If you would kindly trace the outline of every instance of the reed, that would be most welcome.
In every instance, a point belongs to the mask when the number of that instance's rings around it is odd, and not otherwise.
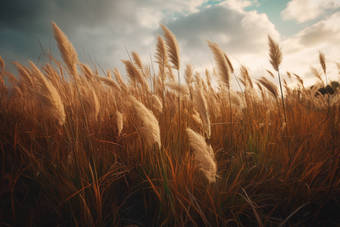
[[[61,99],[59,94],[56,89],[45,77],[41,72],[35,65],[35,64],[30,61],[29,62],[30,64],[32,69],[32,73],[37,83],[38,91],[36,94],[36,99],[43,104],[47,111],[49,113],[57,119],[59,125],[63,125],[65,121],[66,116],[63,103]]]
[[[271,80],[271,72],[265,71],[256,80],[245,65],[232,65],[228,57],[216,43],[208,42],[216,63],[212,70],[205,69],[198,72],[194,65],[186,63],[184,71],[185,84],[174,78],[173,69],[180,71],[179,47],[173,33],[163,25],[164,39],[157,35],[155,58],[156,70],[142,63],[143,55],[131,51],[131,61],[122,61],[127,70],[121,73],[116,68],[103,70],[103,77],[98,74],[99,65],[92,66],[79,62],[74,48],[66,36],[56,25],[51,24],[61,53],[61,62],[48,53],[46,62],[39,67],[31,62],[29,68],[18,62],[14,62],[18,76],[10,72],[4,60],[0,61],[0,225],[7,226],[223,226],[322,226],[340,222],[339,189],[340,184],[339,115],[339,93],[336,81],[331,82],[334,94],[321,95],[322,77],[318,69],[310,67],[317,80],[313,87],[307,87],[304,77],[285,71],[291,82],[282,80],[285,94]],[[275,41],[269,38],[269,59],[280,80],[279,71],[282,59],[281,49]],[[232,73],[243,92],[233,90]],[[334,73],[321,66],[324,73],[331,78]],[[225,148],[230,138],[230,150]],[[218,84],[215,88],[215,78]]]
[[[327,76],[326,71],[327,67],[326,66],[326,61],[325,56],[320,50],[319,53],[319,61],[324,73],[326,80],[326,84],[328,84]]]
[[[279,83],[280,87],[282,104],[283,108],[284,118],[285,122],[281,124],[284,125],[286,130],[286,134],[288,146],[289,164],[291,163],[291,157],[290,144],[288,132],[287,120],[285,104],[284,100],[284,96],[281,83],[281,79],[279,71],[279,67],[282,61],[282,53],[281,49],[277,43],[268,35],[268,39],[270,62],[275,71],[277,71],[278,75]]]
[[[189,128],[187,128],[186,131],[188,135],[189,143],[194,153],[195,159],[198,162],[200,170],[201,170],[209,182],[210,183],[214,183],[216,182],[217,172],[217,167],[214,153],[211,147],[212,146],[207,145],[204,138],[199,134],[195,132]]]
[[[179,46],[177,40],[175,36],[167,27],[162,24],[161,25],[163,31],[167,48],[167,49],[169,60],[173,65],[173,69],[174,68],[177,70],[178,74],[178,112],[179,113],[178,120],[178,134],[179,132],[178,139],[178,152],[181,153],[181,90],[180,69],[180,51]],[[170,68],[169,72],[172,74]]]

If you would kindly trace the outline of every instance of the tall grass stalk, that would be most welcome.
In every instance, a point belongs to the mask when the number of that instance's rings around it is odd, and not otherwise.
[[[282,87],[280,75],[279,71],[279,67],[282,61],[282,53],[281,49],[277,43],[268,35],[269,52],[270,56],[270,62],[274,69],[277,71],[278,75],[280,90],[281,94],[281,98],[283,107],[285,123],[286,125],[285,129],[286,133],[286,137],[288,145],[289,165],[291,164],[291,156],[290,143],[290,139],[288,135],[288,127],[284,100]]]
[[[116,67],[113,71],[114,79],[110,76],[111,70],[105,71],[92,60],[91,67],[78,62],[77,55],[71,43],[56,25],[52,25],[60,47],[63,63],[53,57],[51,52],[45,53],[48,63],[28,68],[18,62],[14,63],[18,71],[18,79],[6,68],[4,60],[0,57],[0,208],[0,225],[9,226],[163,226],[301,226],[322,226],[332,223],[340,223],[340,189],[340,157],[338,125],[339,90],[328,99],[317,92],[321,79],[321,73],[315,71],[318,81],[314,88],[309,89],[300,76],[296,75],[298,82],[296,87],[292,88],[283,79],[285,91],[284,100],[279,67],[283,56],[278,44],[272,41],[270,50],[272,67],[277,71],[281,94],[265,70],[255,83],[260,89],[256,89],[246,67],[241,64],[239,81],[245,88],[241,92],[232,90],[229,76],[235,72],[226,55],[216,43],[208,42],[216,63],[213,75],[218,77],[219,90],[212,87],[212,79],[207,69],[205,82],[198,72],[193,72],[194,66],[188,63],[184,76],[185,82],[181,84],[179,66],[179,50],[173,34],[167,28],[163,28],[166,41],[158,35],[155,56],[159,71],[154,71],[153,85],[149,85],[150,71],[135,52],[124,75],[131,73],[127,84]],[[287,127],[282,128],[291,115],[290,121],[289,136]],[[171,67],[178,71],[178,81],[172,73]],[[99,77],[97,66],[102,70],[106,77]],[[56,123],[62,119],[63,127]]]

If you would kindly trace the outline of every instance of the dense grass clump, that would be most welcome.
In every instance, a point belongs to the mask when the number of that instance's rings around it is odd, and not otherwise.
[[[66,36],[56,24],[52,23],[53,30],[63,61],[58,61],[49,53],[49,61],[40,68],[30,61],[30,67],[14,62],[18,70],[19,80],[6,70],[4,61],[0,57],[0,148],[1,152],[0,199],[0,226],[240,226],[335,226],[340,223],[340,175],[339,91],[335,81],[329,81],[334,93],[321,93],[317,90],[327,85],[325,56],[319,52],[320,61],[326,80],[325,84],[319,71],[315,68],[311,68],[319,82],[311,88],[305,88],[302,79],[296,74],[287,72],[287,76],[295,75],[299,82],[296,88],[290,88],[285,80],[281,81],[279,67],[283,57],[279,45],[269,37],[270,61],[278,76],[268,70],[269,75],[279,78],[279,88],[264,75],[256,80],[251,78],[246,66],[241,66],[239,71],[235,70],[228,57],[216,43],[207,42],[216,60],[216,69],[200,74],[189,64],[185,66],[185,83],[180,83],[180,53],[176,38],[168,28],[162,26],[165,38],[158,36],[155,56],[159,71],[154,72],[140,60],[138,53],[132,52],[132,60],[122,60],[129,81],[125,81],[117,69],[107,71],[104,77],[99,76],[97,68],[80,63],[74,48]],[[212,77],[218,80],[218,88],[212,88]],[[233,83],[238,84],[241,92],[231,90]],[[174,75],[173,68],[178,72],[178,80]]]

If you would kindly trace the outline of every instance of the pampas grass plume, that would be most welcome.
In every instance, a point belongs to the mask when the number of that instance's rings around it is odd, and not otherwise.
[[[35,65],[35,64],[30,61],[29,62],[31,66],[33,75],[34,75],[37,80],[38,90],[39,90],[37,94],[38,100],[42,102],[42,103],[49,113],[55,117],[60,125],[64,124],[66,116],[63,103],[59,94],[56,89],[45,77],[42,73]]]
[[[282,53],[281,49],[277,43],[268,35],[268,40],[269,48],[270,62],[273,67],[277,72],[279,71],[279,67],[282,61]]]
[[[116,113],[117,127],[118,131],[118,135],[119,137],[123,129],[123,116],[121,112],[117,111]]]
[[[326,73],[326,65],[325,60],[326,62],[325,57],[325,56],[320,50],[319,53],[319,57],[320,65],[321,65],[324,72],[325,75]]]
[[[172,90],[179,92],[179,88],[180,90],[181,95],[185,96],[189,96],[190,95],[190,91],[187,85],[183,84],[178,85],[176,82],[169,82],[165,85]]]
[[[54,34],[55,40],[57,41],[59,50],[60,50],[61,55],[72,76],[76,78],[78,78],[77,72],[77,68],[76,63],[78,63],[78,55],[75,50],[72,44],[68,39],[67,37],[55,23],[56,22],[52,22],[52,27]]]
[[[134,63],[136,64],[141,71],[143,71],[143,64],[138,53],[134,51],[132,52],[131,52]]]
[[[180,69],[180,51],[179,46],[177,40],[175,36],[167,27],[162,24],[161,25],[164,35],[166,41],[167,49],[169,56],[170,61],[173,65],[174,68],[178,70]]]
[[[210,115],[209,112],[207,102],[202,90],[202,86],[198,86],[194,95],[194,102],[197,108],[202,120],[205,133],[207,139],[210,139],[211,135]]]
[[[225,85],[229,87],[229,85],[231,77],[231,73],[230,68],[226,59],[225,54],[218,45],[219,44],[213,43],[207,40],[209,46],[214,55],[214,58],[217,64],[218,68],[218,73],[220,81],[221,82],[225,84]]]
[[[203,173],[209,182],[209,183],[213,183],[216,182],[217,172],[217,166],[214,153],[211,147],[206,144],[204,137],[203,137],[189,128],[186,129],[186,130],[188,137],[190,146],[194,153],[194,158],[195,160],[198,164],[200,169]]]
[[[159,35],[157,35],[157,40],[156,51],[155,58],[158,60],[155,62],[159,64],[159,71],[162,72],[164,71],[163,67],[167,67],[168,65],[168,55],[166,49],[166,45],[164,39]]]
[[[152,112],[144,106],[141,102],[137,101],[134,97],[130,96],[131,101],[137,117],[141,123],[140,128],[140,133],[141,131],[143,137],[146,139],[147,143],[151,146],[156,143],[157,143],[159,148],[161,148],[160,130],[158,122],[156,118]]]
[[[261,77],[261,78],[257,80],[267,89],[272,96],[276,99],[278,98],[278,90],[275,84],[270,81],[265,77]]]
[[[158,97],[158,96],[154,94],[151,96],[151,100],[153,104],[153,107],[159,111],[160,112],[162,112],[163,107],[162,103]]]
[[[120,93],[121,90],[119,86],[111,77],[107,77],[95,76],[95,78],[102,82],[111,88],[116,91],[119,91]]]

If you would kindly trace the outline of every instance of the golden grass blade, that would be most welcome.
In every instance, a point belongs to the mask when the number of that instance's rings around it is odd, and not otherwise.
[[[244,196],[240,194],[247,202],[251,207],[253,211],[256,218],[257,222],[260,227],[263,227],[264,226],[260,218],[258,213],[253,204],[253,203],[248,196],[246,192],[243,188],[241,188],[245,194],[246,196],[245,198]]]
[[[281,227],[285,226],[285,223],[298,211],[303,207],[308,204],[310,203],[306,203],[304,204],[299,207],[286,218],[286,219],[278,226]]]

